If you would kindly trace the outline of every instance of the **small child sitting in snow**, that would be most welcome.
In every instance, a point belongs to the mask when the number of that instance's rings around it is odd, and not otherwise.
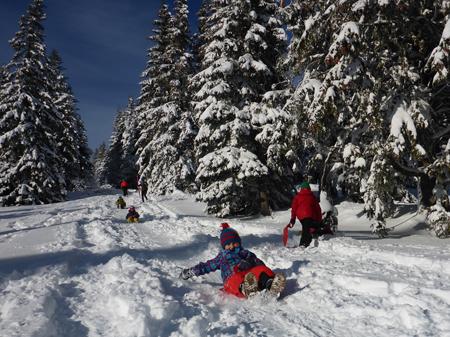
[[[128,210],[128,214],[126,216],[127,221],[131,223],[132,222],[139,222],[139,213],[136,211],[134,206],[131,206]]]
[[[212,272],[220,269],[224,285],[223,290],[238,297],[249,297],[257,292],[266,289],[271,293],[278,296],[284,288],[286,283],[285,276],[280,273],[275,273],[270,269],[250,251],[242,248],[240,235],[226,223],[223,223],[220,238],[220,242],[223,249],[219,253],[215,258],[198,264],[191,268],[184,269],[181,273],[179,277],[186,280],[194,276],[198,276]]]
[[[117,198],[116,204],[117,208],[124,209],[126,207],[126,203],[122,197],[123,196],[119,196],[118,200]]]

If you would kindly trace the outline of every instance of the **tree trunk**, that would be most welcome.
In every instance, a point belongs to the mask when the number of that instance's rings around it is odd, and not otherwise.
[[[429,176],[424,172],[414,168],[410,168],[399,163],[398,159],[392,156],[388,157],[392,166],[400,173],[406,176],[413,177],[417,177],[418,181],[419,207],[429,207],[435,204],[436,201],[433,195],[433,190],[436,185],[436,177]]]
[[[330,162],[331,162],[334,154],[336,150],[336,147],[333,147],[328,154],[323,164],[323,168],[322,175],[320,181],[320,191],[325,191],[327,194],[329,200],[334,206],[334,200],[335,194],[330,182],[329,175],[331,168]]]
[[[434,189],[436,183],[436,179],[435,177],[431,177],[425,174],[424,174],[419,177],[419,200],[420,206],[427,207],[434,205],[435,201],[433,195],[433,187]]]

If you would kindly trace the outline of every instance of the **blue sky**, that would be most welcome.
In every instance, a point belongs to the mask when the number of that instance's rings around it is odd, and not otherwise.
[[[94,149],[103,141],[108,141],[111,134],[113,120],[118,108],[125,106],[129,96],[137,97],[139,90],[140,75],[146,65],[146,54],[151,42],[147,38],[151,33],[152,25],[162,1],[155,0],[45,0],[47,18],[44,25],[48,50],[56,49],[62,57],[69,81],[78,100],[78,108],[87,129],[90,147]],[[18,20],[25,11],[31,0],[0,0],[0,64],[6,64],[14,54],[8,43],[18,29]],[[195,29],[196,22],[195,17],[200,5],[201,0],[189,0],[191,28]],[[168,0],[170,7],[173,1]]]

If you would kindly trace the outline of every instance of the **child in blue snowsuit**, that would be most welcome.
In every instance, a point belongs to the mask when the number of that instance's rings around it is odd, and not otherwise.
[[[285,283],[285,276],[280,273],[275,273],[270,269],[250,251],[242,248],[240,235],[226,223],[223,223],[220,238],[222,249],[216,257],[205,262],[201,262],[193,267],[185,269],[180,273],[180,278],[186,280],[194,276],[200,276],[220,269],[224,285],[223,290],[238,297],[248,297],[258,291],[266,289],[272,294],[277,295],[284,289]]]

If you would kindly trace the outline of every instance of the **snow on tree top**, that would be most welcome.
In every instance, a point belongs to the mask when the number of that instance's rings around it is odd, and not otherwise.
[[[441,38],[439,45],[433,50],[427,63],[427,67],[428,65],[433,70],[437,72],[433,78],[433,84],[436,84],[446,79],[448,75],[448,68],[446,65],[446,60],[449,56],[450,42],[450,19],[448,19],[445,25]]]
[[[252,31],[254,33],[265,34],[267,31],[267,29],[263,26],[259,24],[255,23],[251,26],[250,31]]]
[[[416,144],[415,146],[415,150],[421,155],[423,156],[426,155],[426,151],[420,144]]]
[[[397,105],[397,106],[391,120],[390,135],[394,137],[394,141],[395,145],[394,152],[398,155],[401,149],[403,149],[403,144],[405,144],[405,140],[402,132],[402,128],[405,127],[410,132],[415,140],[417,136],[417,131],[413,120],[411,116],[408,112],[408,109],[404,101]]]
[[[309,92],[307,91],[312,91],[314,95],[314,100],[318,98],[320,94],[320,90],[322,83],[321,81],[317,79],[312,78],[310,79],[304,79],[299,87],[296,91],[295,95],[297,95],[302,91]]]
[[[343,24],[341,30],[333,43],[330,47],[328,52],[327,57],[333,59],[341,53],[341,49],[345,46],[351,48],[356,40],[359,39],[360,34],[359,27],[357,23],[352,21],[350,21]]]
[[[231,62],[222,58],[215,63],[215,65],[220,65],[214,70],[214,74],[215,73],[219,72],[225,74],[230,74],[232,73],[234,69],[234,65],[233,62]]]
[[[450,40],[450,18],[449,18],[446,23],[443,31],[441,41],[444,40]]]
[[[329,87],[326,92],[324,99],[324,103],[325,102],[333,101],[336,96],[335,89],[334,91],[333,87]]]
[[[353,34],[359,36],[360,34],[358,23],[350,21],[343,24],[342,28],[337,40],[342,40],[346,39]]]
[[[200,163],[198,177],[202,177],[216,175],[224,169],[231,171],[238,171],[237,177],[240,179],[247,177],[262,176],[268,174],[268,169],[259,160],[256,155],[245,149],[233,147],[226,147],[210,153],[200,159]]]
[[[362,168],[366,167],[366,160],[364,158],[360,157],[356,159],[354,165],[357,168]]]
[[[224,22],[222,28],[217,31],[214,35],[214,37],[224,38],[227,36],[227,32],[229,32],[231,28],[230,27],[236,24],[232,22],[229,22],[228,20]]]
[[[343,158],[344,159],[348,159],[352,156],[353,156],[355,152],[359,152],[358,148],[354,145],[354,144],[350,143],[345,146],[342,154]]]
[[[269,73],[271,72],[269,68],[262,62],[254,60],[253,56],[252,55],[247,53],[239,58],[239,61],[241,69],[248,70],[253,69],[258,72],[262,72]]]
[[[389,5],[389,3],[392,1],[390,0],[378,0],[378,4],[382,7]]]
[[[357,2],[352,5],[352,11],[356,11],[355,12],[360,10],[364,10],[364,8],[368,5],[369,1],[370,0],[358,0]]]
[[[313,17],[313,16],[308,17],[304,22],[304,30],[302,35],[300,39],[301,40],[305,39],[308,32],[319,18],[319,13],[315,13],[317,14]]]

